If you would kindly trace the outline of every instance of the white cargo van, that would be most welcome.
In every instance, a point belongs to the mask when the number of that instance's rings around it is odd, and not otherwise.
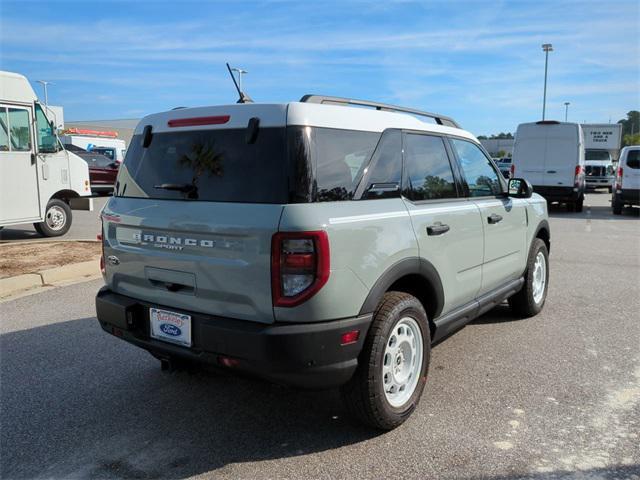
[[[0,227],[33,222],[37,231],[44,236],[58,236],[68,232],[72,219],[71,209],[92,210],[91,194],[88,164],[78,156],[65,150],[56,135],[54,126],[47,117],[26,77],[15,73],[0,71]]]
[[[640,145],[624,147],[621,152],[619,166],[616,174],[615,185],[612,197],[613,214],[620,215],[624,206],[629,205],[640,205]]]
[[[514,147],[512,170],[512,176],[524,177],[533,185],[534,191],[546,198],[548,202],[557,202],[566,203],[569,210],[582,211],[585,191],[585,155],[583,133],[580,125],[575,123],[563,123],[555,121],[538,121],[540,122],[520,124],[517,129]]]
[[[61,142],[65,145],[71,144],[89,151],[102,154],[116,162],[123,163],[126,151],[126,144],[124,140],[117,138],[117,132],[109,131],[102,131],[87,129],[75,128],[71,128],[64,131],[60,138]]]

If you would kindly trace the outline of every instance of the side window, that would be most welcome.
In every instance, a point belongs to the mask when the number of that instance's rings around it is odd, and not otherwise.
[[[634,169],[640,169],[640,150],[630,150],[627,155],[627,159],[626,163],[629,168]]]
[[[31,151],[29,120],[29,113],[27,109],[9,108],[8,111],[10,135],[9,135],[12,151]]]
[[[38,150],[42,153],[51,153],[56,151],[56,137],[49,122],[40,105],[36,103],[35,106],[37,130]]]
[[[9,132],[7,112],[6,108],[0,106],[0,151],[9,151]]]
[[[457,139],[450,139],[460,161],[461,166],[468,185],[470,197],[498,195],[502,193],[502,187],[498,176],[490,161],[484,154],[478,146],[471,142]]]
[[[414,201],[449,198],[457,197],[456,187],[452,170],[443,139],[441,137],[417,134],[406,134],[404,143],[405,163],[404,187],[403,192],[406,197]]]
[[[316,163],[317,201],[328,201],[351,200],[357,185],[362,176],[365,167],[368,163],[380,137],[380,133],[322,128],[312,128],[312,154]]]
[[[388,198],[397,197],[399,194],[399,188],[394,188],[394,183],[399,187],[401,182],[402,168],[402,133],[398,130],[390,130],[384,132],[370,162],[368,167],[369,173],[362,197],[364,199]],[[372,192],[371,187],[375,185],[381,187]]]

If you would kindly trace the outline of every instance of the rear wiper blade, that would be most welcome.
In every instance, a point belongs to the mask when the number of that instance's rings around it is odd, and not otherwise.
[[[197,189],[194,185],[190,184],[179,184],[163,183],[165,184],[155,185],[154,186],[155,189],[161,189],[175,191],[186,192],[190,192]]]

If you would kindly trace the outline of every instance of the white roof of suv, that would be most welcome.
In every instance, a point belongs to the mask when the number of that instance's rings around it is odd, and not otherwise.
[[[369,108],[358,108],[357,105],[368,106],[368,102],[336,104],[306,101],[280,104],[265,104],[251,103],[177,109],[150,115],[142,119],[136,129],[135,134],[141,134],[145,126],[150,125],[154,133],[171,131],[234,128],[245,128],[252,117],[259,118],[261,127],[280,127],[288,125],[308,126],[376,132],[381,132],[388,128],[407,129],[453,135],[479,142],[472,134],[456,127],[423,120],[417,116],[432,117],[435,121],[455,125],[454,121],[448,118],[407,109],[403,110],[391,111],[392,105],[383,109]]]

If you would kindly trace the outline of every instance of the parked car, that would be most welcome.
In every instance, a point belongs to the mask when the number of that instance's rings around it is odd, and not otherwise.
[[[96,296],[97,318],[103,330],[150,352],[169,370],[194,361],[254,374],[274,381],[309,388],[339,387],[353,416],[378,429],[392,429],[406,420],[417,406],[427,379],[431,345],[508,298],[515,316],[534,316],[544,307],[548,284],[550,235],[546,203],[524,179],[511,179],[508,185],[476,138],[445,116],[371,102],[309,95],[288,104],[240,104],[175,110],[146,116],[137,127],[113,194],[102,211],[103,269],[105,285]]]
[[[72,152],[84,160],[89,167],[89,174],[92,191],[99,193],[108,193],[113,191],[114,186],[119,169],[120,163],[111,159],[110,158],[95,151],[88,151],[76,145],[70,144],[66,144],[65,149]]]
[[[511,176],[512,162],[512,158],[510,157],[504,157],[497,159],[496,164],[500,170],[500,171],[504,177],[504,178],[509,179]]]
[[[586,185],[587,189],[606,188],[612,193],[615,176],[615,167],[609,151],[603,150],[589,149],[585,151],[585,175]]]
[[[512,174],[525,178],[531,182],[535,191],[544,197],[550,202],[557,202],[566,203],[569,210],[582,211],[585,191],[585,156],[583,136],[580,125],[575,123],[563,123],[555,121],[541,121],[533,123],[527,123],[519,125],[516,134],[514,146]]]
[[[123,162],[126,152],[126,144],[124,140],[118,138],[118,133],[114,131],[106,131],[78,128],[75,127],[67,129],[59,136],[66,149],[71,144],[89,151],[95,151],[107,156],[112,159],[119,162]]]
[[[640,205],[640,146],[627,146],[622,149],[620,156],[619,164],[615,181],[615,185],[612,197],[613,214],[620,215],[624,206],[629,205]]]

